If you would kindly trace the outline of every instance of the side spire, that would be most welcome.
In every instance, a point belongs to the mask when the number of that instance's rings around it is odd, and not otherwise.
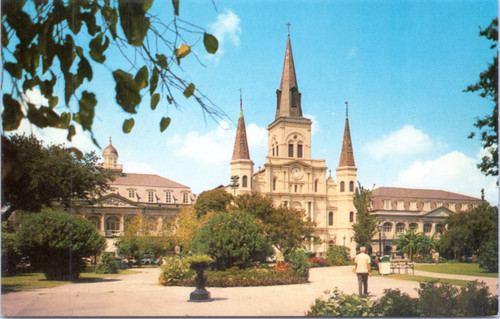
[[[241,88],[240,91],[240,110],[237,127],[234,147],[232,160],[245,159],[250,160],[249,150],[248,145],[246,133],[246,129],[243,112],[242,105],[242,101]]]
[[[346,118],[345,127],[342,146],[341,154],[339,163],[339,167],[355,167],[355,164],[353,151],[349,125],[348,114],[348,102],[345,102],[346,106]]]
[[[283,117],[302,118],[301,101],[301,94],[298,89],[297,81],[294,63],[290,38],[290,34],[288,34],[283,68],[281,81],[279,89],[276,91],[277,95],[277,102],[276,119]]]

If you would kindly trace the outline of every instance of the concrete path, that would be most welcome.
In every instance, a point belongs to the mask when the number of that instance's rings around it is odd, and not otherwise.
[[[99,317],[110,316],[241,316],[303,316],[314,302],[316,298],[321,296],[325,290],[336,287],[348,294],[357,293],[357,280],[352,266],[313,268],[310,272],[310,284],[258,287],[216,288],[209,288],[213,301],[198,303],[188,301],[190,292],[195,288],[187,287],[164,287],[157,284],[159,273],[159,268],[137,269],[137,274],[121,276],[92,283],[73,283],[49,289],[38,289],[1,295],[2,316],[46,316],[50,317],[93,316]],[[384,289],[397,288],[408,293],[413,297],[417,297],[418,282],[398,280],[387,277],[370,277],[369,282],[370,296],[375,299],[381,297]],[[498,278],[474,277],[466,276],[470,280],[479,279],[487,282],[491,292],[498,295]],[[465,277],[440,274],[424,273],[429,276],[446,277]],[[416,275],[425,272],[415,271]]]

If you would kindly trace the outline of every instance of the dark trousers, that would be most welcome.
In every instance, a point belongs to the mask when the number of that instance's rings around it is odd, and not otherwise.
[[[368,273],[357,273],[358,280],[359,294],[360,295],[364,294],[367,295],[368,293]],[[362,289],[363,288],[365,289]]]

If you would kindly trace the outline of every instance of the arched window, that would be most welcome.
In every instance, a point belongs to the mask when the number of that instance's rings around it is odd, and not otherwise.
[[[340,192],[344,192],[345,190],[345,184],[342,180],[342,182],[340,182]]]
[[[405,224],[403,223],[398,223],[396,226],[396,231],[397,233],[401,233],[405,231]]]
[[[328,222],[329,226],[332,226],[333,224],[333,216],[334,218],[333,212],[329,212],[328,217]]]
[[[424,233],[430,233],[432,229],[432,224],[428,223],[427,223],[425,224],[424,225]]]
[[[436,233],[442,234],[443,233],[443,229],[444,229],[442,224],[436,224],[435,229]]]
[[[297,156],[298,158],[302,158],[303,156],[303,145],[299,143],[297,146]]]
[[[354,221],[354,212],[350,212],[349,217],[349,222],[353,223]]]
[[[352,181],[350,181],[349,186],[349,192],[354,192],[354,182]]]
[[[293,157],[294,151],[294,145],[291,143],[289,143],[288,146],[288,157]]]
[[[273,191],[276,190],[276,178],[273,178],[273,183],[272,187]]]
[[[95,226],[99,231],[100,229],[100,219],[98,217],[92,216],[94,217],[90,217],[88,220],[91,224]]]
[[[107,220],[106,227],[106,231],[111,234],[118,233],[120,230],[120,222],[118,218],[116,217],[109,217]]]
[[[387,222],[383,224],[383,228],[384,232],[392,232],[392,223]]]
[[[410,229],[416,231],[418,227],[417,223],[410,223],[409,228]]]
[[[242,187],[247,187],[248,181],[248,179],[246,175],[245,174],[242,178]]]
[[[318,180],[315,180],[314,185],[314,192],[317,192],[318,190]]]

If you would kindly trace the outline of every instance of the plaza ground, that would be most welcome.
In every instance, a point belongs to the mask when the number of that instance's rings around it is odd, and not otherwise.
[[[312,268],[308,284],[275,286],[223,288],[209,288],[213,301],[197,303],[188,301],[192,287],[164,287],[157,284],[160,270],[156,268],[137,269],[137,274],[125,275],[90,283],[72,283],[52,288],[9,293],[2,295],[2,315],[21,317],[36,316],[61,317],[82,316],[86,317],[123,316],[247,316],[303,316],[317,298],[327,289],[331,290],[336,287],[348,294],[357,293],[357,279],[352,266]],[[382,296],[384,289],[397,288],[413,297],[417,296],[418,282],[392,279],[389,275],[384,277],[370,277],[369,282],[370,297],[376,299]],[[478,277],[431,273],[415,270],[415,274],[435,277],[485,281],[492,294],[498,295],[498,278]]]

